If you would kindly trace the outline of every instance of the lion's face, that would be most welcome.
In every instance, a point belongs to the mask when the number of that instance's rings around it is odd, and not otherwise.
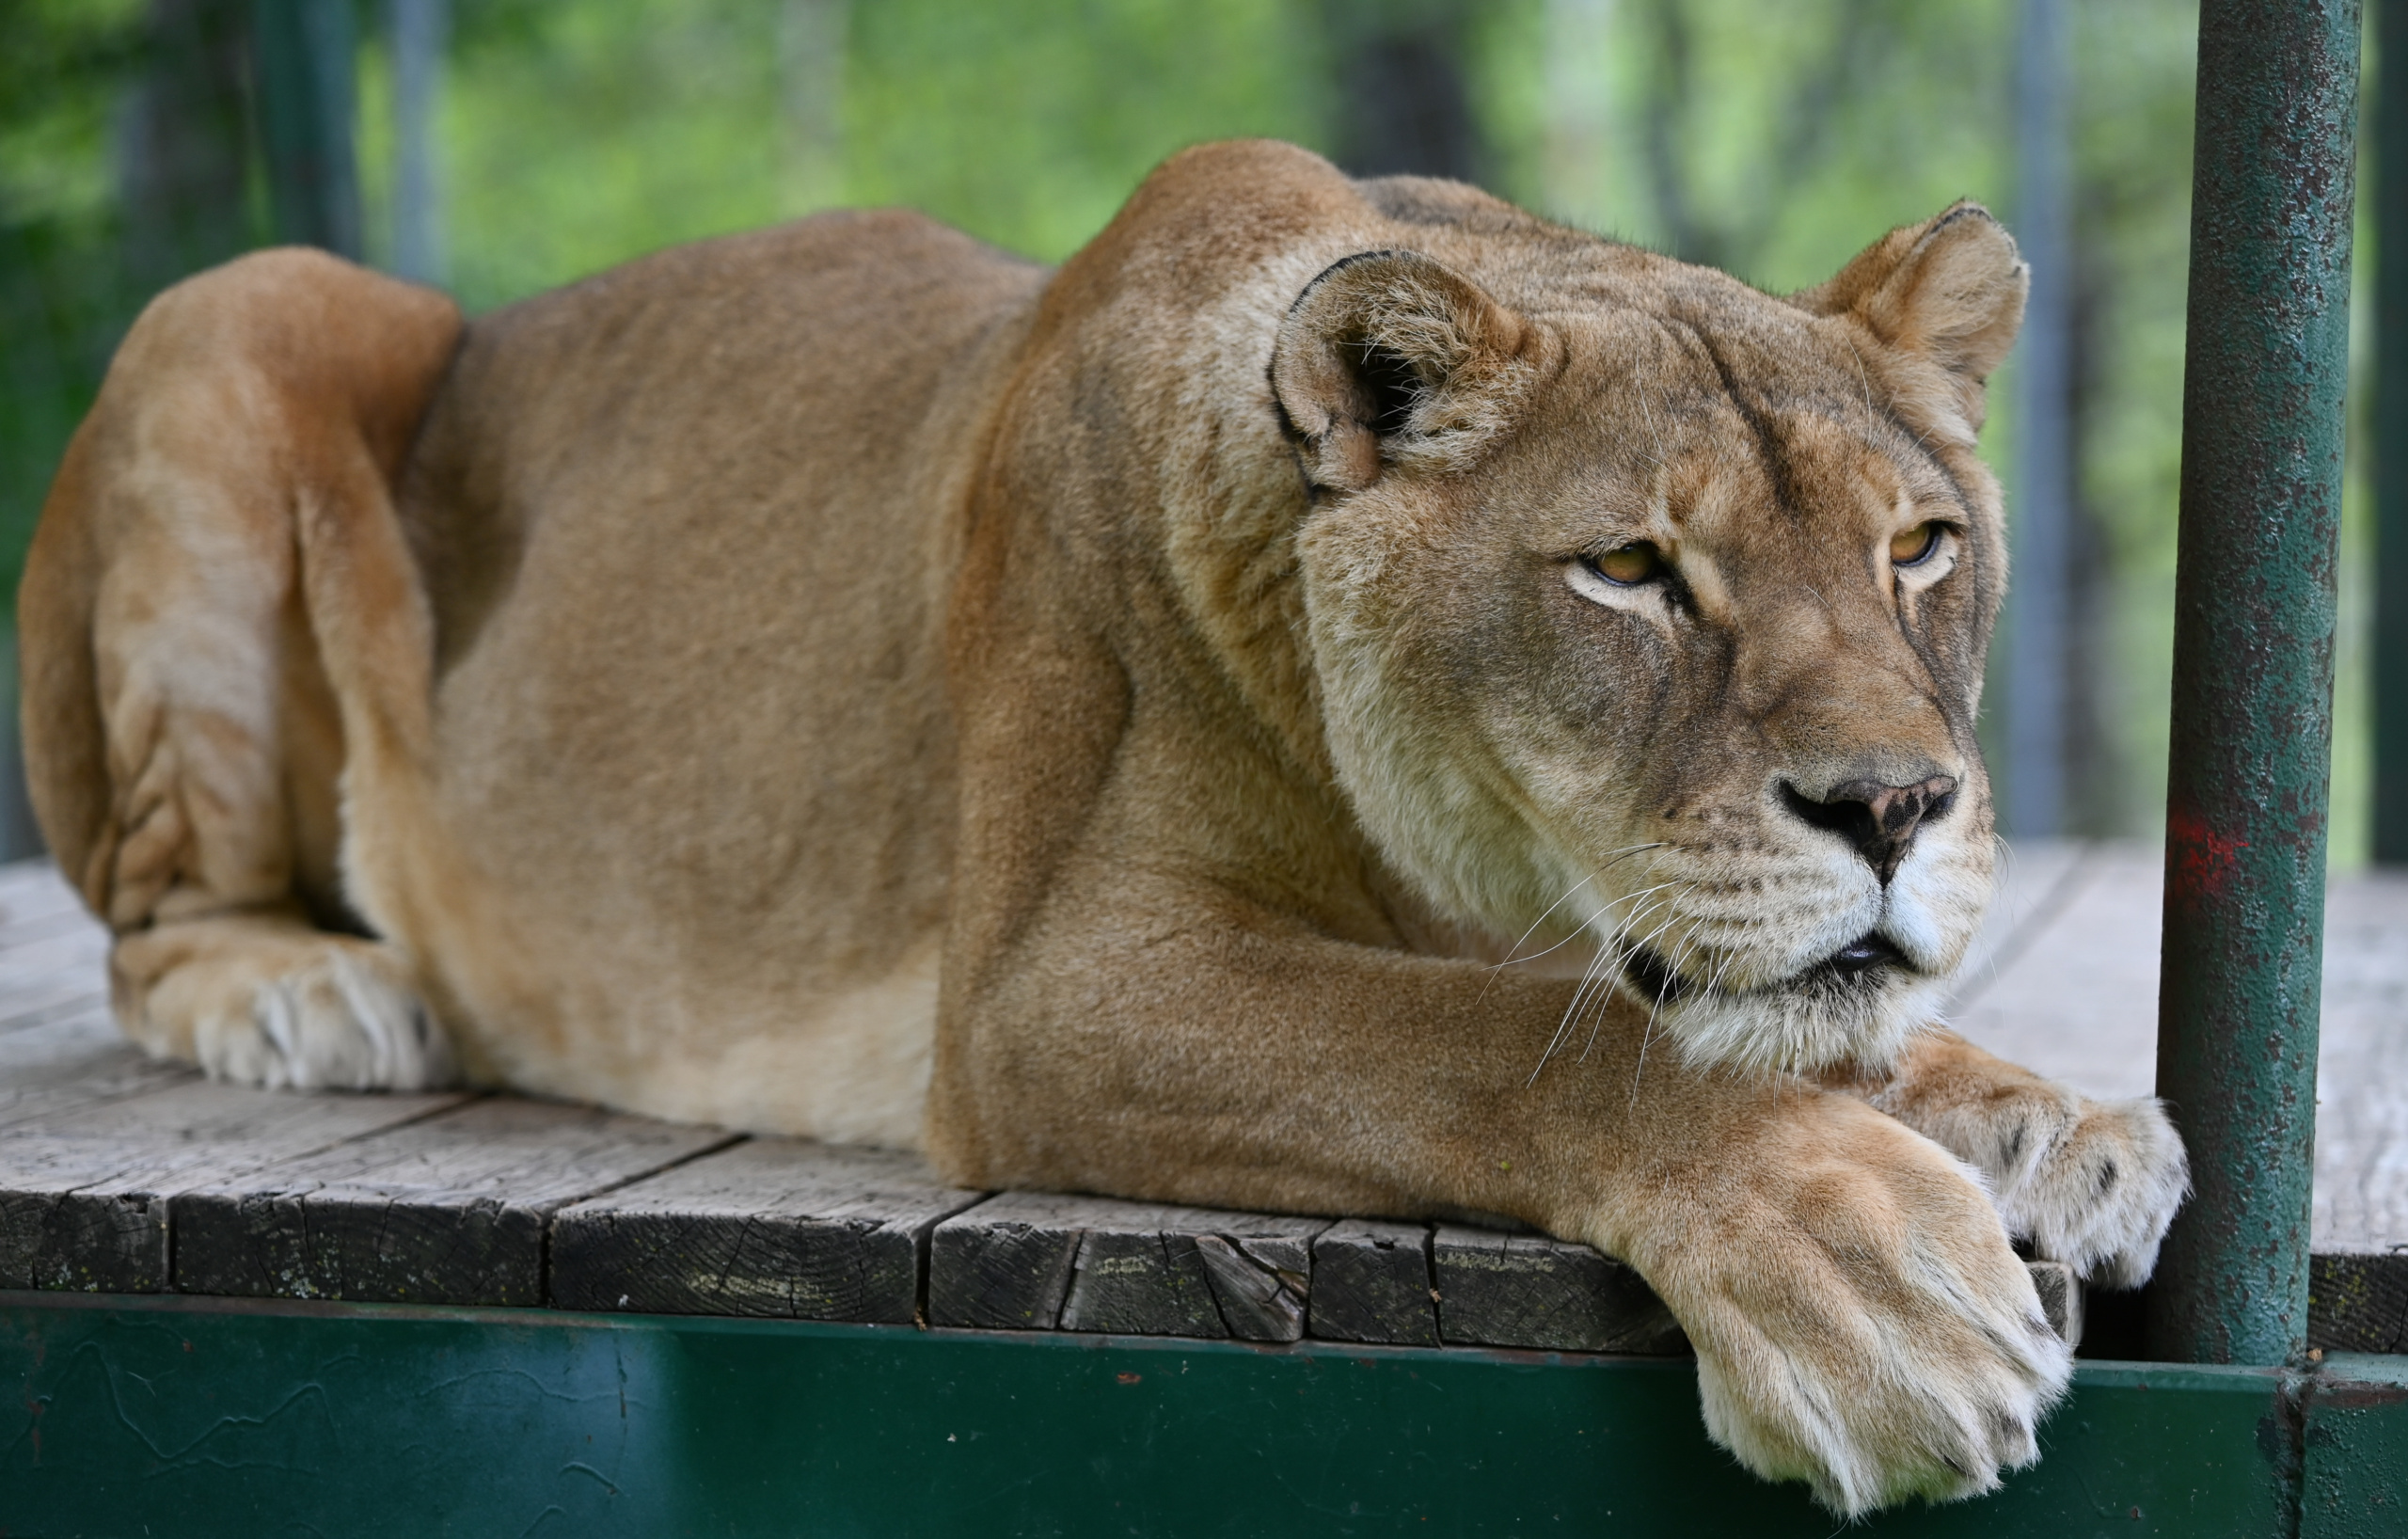
[[[1892,237],[1819,293],[1787,303],[1640,253],[1618,253],[1623,278],[1513,312],[1425,258],[1386,258],[1372,313],[1342,317],[1333,356],[1358,362],[1354,401],[1315,420],[1290,343],[1321,296],[1308,292],[1282,341],[1281,394],[1325,492],[1301,535],[1314,662],[1339,778],[1387,857],[1441,910],[1529,956],[1580,955],[1599,986],[1639,1000],[1694,1061],[1797,1070],[1882,1059],[1935,1009],[1980,920],[1990,890],[1992,817],[1973,732],[1984,645],[2004,575],[1996,485],[1972,453],[1980,383],[2020,312],[2021,269],[2004,232],[1977,212]],[[1938,340],[1869,322],[1845,289],[1884,254],[1910,278],[1990,327],[1968,369],[1962,325]],[[1469,343],[1415,377],[1384,357],[1381,305],[1404,306],[1418,277]]]

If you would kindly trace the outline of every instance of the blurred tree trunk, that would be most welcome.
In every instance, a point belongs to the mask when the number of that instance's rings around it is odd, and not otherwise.
[[[786,135],[786,212],[803,214],[843,202],[847,186],[844,130],[846,64],[850,16],[849,0],[783,0],[778,24],[782,112]]]
[[[1819,53],[1799,60],[1751,194],[1718,217],[1707,206],[1693,161],[1691,126],[1721,105],[1699,85],[1690,0],[1640,0],[1640,9],[1654,55],[1640,103],[1641,151],[1652,194],[1675,257],[1745,276],[1758,259],[1792,200],[1830,156],[1842,110],[1854,93],[1877,81],[1906,0],[1834,0],[1830,32]]]
[[[2075,198],[2066,413],[2068,503],[2066,682],[2063,704],[2066,792],[2063,833],[2078,837],[2111,838],[2127,832],[2128,800],[2119,742],[2108,717],[2115,652],[2116,554],[2104,513],[2082,474],[2098,438],[2094,425],[2104,416],[2111,393],[2105,374],[2111,344],[2105,326],[2113,309],[2109,254],[2099,249],[2099,237],[2083,229],[2088,199]]]
[[[1466,66],[1476,7],[1468,0],[1322,0],[1323,23],[1334,64],[1339,108],[1332,127],[1336,161],[1353,176],[1417,174],[1479,182],[1490,173],[1492,157],[1472,106]]]
[[[399,277],[438,286],[446,280],[448,266],[437,130],[443,63],[450,29],[450,0],[389,0],[388,16],[393,81],[394,172],[391,196],[392,269]]]
[[[315,246],[356,260],[362,256],[361,211],[354,143],[356,106],[356,31],[350,0],[253,0],[253,65],[261,144],[275,238],[279,242]]]
[[[2052,837],[2067,831],[2073,731],[2069,730],[2070,688],[2076,669],[2075,554],[2074,325],[2075,273],[2067,91],[2069,63],[2064,0],[2020,0],[2015,85],[2018,171],[2014,230],[2031,273],[2030,291],[2013,371],[2014,468],[2008,525],[2013,555],[2005,618],[2004,754],[2000,767],[2004,832],[2023,838]]]
[[[247,182],[249,145],[247,96],[251,33],[249,0],[150,0],[144,58],[125,102],[119,137],[126,277],[136,301],[192,272],[229,259],[253,244]]]

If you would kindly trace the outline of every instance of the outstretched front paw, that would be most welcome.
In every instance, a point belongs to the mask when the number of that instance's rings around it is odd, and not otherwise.
[[[2036,1424],[2070,1380],[2071,1352],[2045,1321],[2031,1277],[1982,1189],[1947,1153],[1858,1102],[1831,1096],[1805,1108],[1807,1126],[1780,1131],[1729,1167],[1744,1170],[1744,1198],[1731,1186],[1696,1194],[1693,1214],[1714,1210],[1710,1235],[1688,1229],[1672,1252],[1643,1267],[1697,1345],[1703,1415],[1710,1434],[1760,1476],[1807,1481],[1820,1504],[1846,1517],[1915,1497],[1948,1501],[1995,1488],[2003,1469],[2024,1467],[2037,1457]]]
[[[2148,1278],[2167,1227],[2190,1189],[2186,1154],[2162,1104],[2150,1097],[2100,1103],[2004,1061],[1948,1033],[1932,1033],[1910,1047],[1893,1078],[1868,1097],[1873,1104],[1941,1144],[1983,1172],[2008,1230],[2046,1259],[2066,1261],[2085,1280],[2133,1288]]]

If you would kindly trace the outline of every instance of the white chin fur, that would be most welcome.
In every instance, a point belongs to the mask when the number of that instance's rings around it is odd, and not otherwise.
[[[1939,1019],[1950,979],[1988,903],[1987,869],[1972,865],[1954,839],[1941,836],[1916,849],[1885,888],[1854,857],[1833,854],[1821,876],[1829,887],[1827,903],[1792,905],[1784,923],[1766,924],[1749,937],[1753,959],[1741,953],[1687,968],[1676,996],[1657,1000],[1649,987],[1626,976],[1623,988],[1637,1003],[1654,1011],[1656,1024],[1692,1066],[1761,1073],[1813,1073],[1843,1065],[1885,1070],[1912,1035]],[[1847,980],[1814,969],[1813,963],[1870,932],[1895,944],[1910,966]],[[1701,973],[1715,983],[1699,989]]]
[[[1945,979],[1893,974],[1870,987],[1830,980],[1730,994],[1704,993],[1666,1002],[1657,1012],[1657,1023],[1691,1067],[1727,1069],[1753,1074],[1811,1073],[1846,1064],[1878,1070],[1891,1062],[1910,1036],[1936,1018],[1945,997]]]

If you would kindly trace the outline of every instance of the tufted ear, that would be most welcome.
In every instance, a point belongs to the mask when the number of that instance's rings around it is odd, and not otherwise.
[[[1982,416],[1982,385],[2009,350],[2021,322],[2030,276],[2012,237],[1983,207],[1961,201],[1924,224],[1896,229],[1858,255],[1830,281],[1791,296],[1791,303],[1818,314],[1851,313],[1885,343],[1937,362],[1962,382],[1969,419],[1978,425]]]
[[[1466,464],[1504,426],[1532,368],[1522,356],[1532,328],[1474,283],[1429,257],[1409,250],[1357,253],[1331,265],[1305,288],[1280,328],[1271,364],[1271,384],[1308,478],[1315,486],[1348,492],[1370,486],[1390,464],[1414,462],[1450,469]]]

